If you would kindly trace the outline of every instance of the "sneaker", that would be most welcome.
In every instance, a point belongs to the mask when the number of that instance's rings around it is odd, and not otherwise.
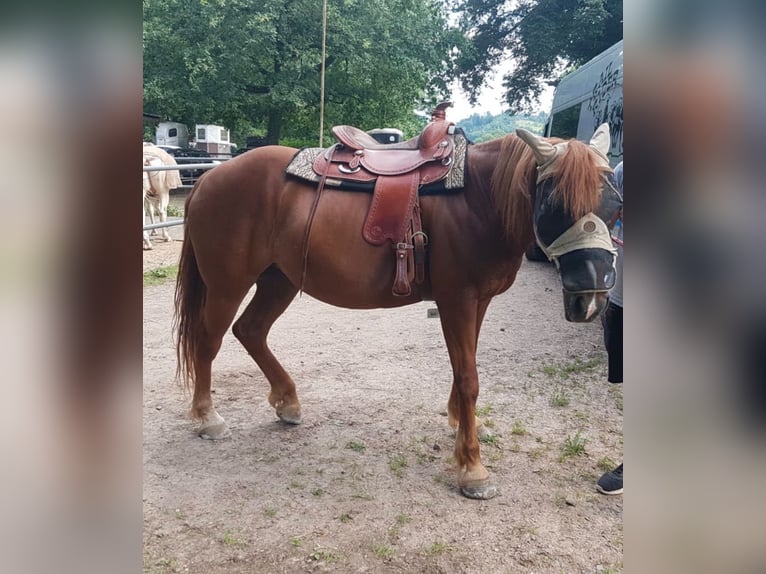
[[[610,495],[623,494],[623,463],[613,470],[608,472],[601,476],[597,483],[597,490],[604,494]]]

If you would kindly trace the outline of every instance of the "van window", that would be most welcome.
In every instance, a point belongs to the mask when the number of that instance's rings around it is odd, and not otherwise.
[[[197,131],[197,140],[206,140],[206,132],[205,128],[198,128]]]
[[[578,124],[582,103],[576,105],[556,113],[551,119],[551,129],[550,136],[566,139],[577,137]]]
[[[168,131],[168,137],[177,137],[178,133],[177,128],[170,128]]]
[[[229,139],[229,133],[228,129],[221,129],[220,136],[220,140],[223,142],[227,142]]]

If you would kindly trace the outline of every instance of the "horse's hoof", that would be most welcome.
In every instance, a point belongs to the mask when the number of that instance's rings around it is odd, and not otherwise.
[[[302,422],[302,415],[301,411],[299,407],[290,407],[278,410],[277,411],[277,415],[281,421],[293,425],[300,425]]]
[[[229,437],[231,434],[225,421],[217,412],[213,411],[214,412],[205,417],[197,431],[198,436],[207,440],[218,440]]]
[[[497,489],[495,485],[488,482],[485,484],[462,486],[460,488],[463,495],[469,498],[474,499],[487,500],[493,498],[497,493]]]

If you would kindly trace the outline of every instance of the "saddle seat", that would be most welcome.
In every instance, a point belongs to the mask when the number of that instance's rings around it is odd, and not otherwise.
[[[340,145],[335,150],[335,160],[341,162],[345,159],[349,165],[345,170],[341,167],[340,171],[348,176],[352,176],[359,164],[372,175],[395,175],[407,173],[431,162],[442,162],[445,167],[449,166],[453,149],[452,136],[454,132],[454,124],[445,120],[437,120],[429,123],[421,134],[409,140],[392,144],[382,144],[360,129],[352,126],[344,125],[333,127],[332,131]]]

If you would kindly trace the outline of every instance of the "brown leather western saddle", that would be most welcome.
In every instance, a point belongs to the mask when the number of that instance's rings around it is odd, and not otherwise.
[[[438,181],[446,177],[453,159],[454,145],[454,124],[446,120],[446,109],[452,103],[446,102],[438,105],[432,113],[432,118],[420,135],[407,141],[391,144],[381,144],[364,131],[348,125],[334,126],[332,130],[338,142],[316,158],[313,165],[313,171],[321,177],[316,202],[327,178],[349,182],[366,183],[374,182],[373,198],[362,232],[363,238],[373,245],[382,245],[389,240],[396,252],[396,274],[391,293],[398,296],[409,296],[411,292],[410,282],[413,278],[420,284],[424,279],[426,236],[421,226],[418,192],[420,186]]]

